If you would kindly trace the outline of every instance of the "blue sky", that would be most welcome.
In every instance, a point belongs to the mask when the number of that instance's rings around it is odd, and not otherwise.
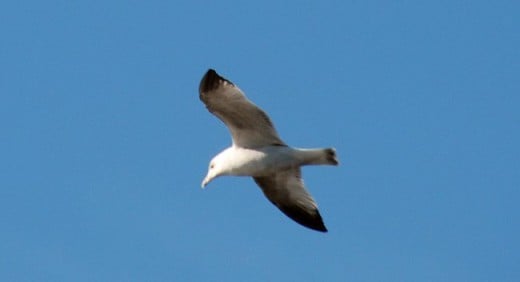
[[[520,281],[519,175],[520,171],[520,35],[520,6],[517,1],[258,1],[248,3],[229,1],[5,1],[0,4],[0,220],[0,281]],[[306,167],[303,171],[306,184],[319,205],[329,233],[313,232],[291,221],[268,202],[250,178],[218,178],[204,190],[199,189],[210,158],[231,143],[225,125],[208,113],[198,98],[198,82],[210,66],[240,86],[252,100],[269,113],[285,142],[298,147],[336,147],[341,163],[340,167]]]

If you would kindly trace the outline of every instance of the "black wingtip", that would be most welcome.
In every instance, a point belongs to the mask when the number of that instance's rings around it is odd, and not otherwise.
[[[307,227],[313,230],[321,232],[326,233],[328,232],[327,228],[323,225],[323,226],[315,228],[306,226]]]
[[[224,78],[218,74],[215,70],[210,68],[206,73],[201,80],[199,87],[199,93],[211,91],[219,87],[220,83],[223,81],[225,81],[231,84],[232,84],[230,81]]]
[[[304,225],[307,227],[317,231],[324,232],[324,233],[328,232],[327,228],[325,226],[321,216],[318,210],[316,210],[316,219],[312,225]]]
[[[324,224],[322,217],[317,209],[310,213],[307,212],[297,207],[292,206],[288,207],[278,207],[287,216],[303,226],[313,230],[322,232],[326,233],[328,231]]]
[[[210,68],[206,73],[205,76],[211,75],[216,76],[218,76],[218,74],[214,69]]]
[[[321,232],[326,233],[328,232],[328,230],[325,226],[323,222],[323,221],[320,220],[320,221],[312,223],[313,224],[298,222],[302,225],[310,229]]]

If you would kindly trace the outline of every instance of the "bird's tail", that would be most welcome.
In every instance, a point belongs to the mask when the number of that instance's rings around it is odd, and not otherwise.
[[[336,150],[333,148],[322,148],[318,149],[298,149],[299,153],[303,160],[303,165],[338,165],[339,163],[336,154]]]

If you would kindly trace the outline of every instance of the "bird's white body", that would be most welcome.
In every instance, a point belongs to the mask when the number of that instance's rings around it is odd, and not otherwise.
[[[251,176],[255,177],[271,175],[281,170],[285,170],[293,168],[297,168],[304,165],[318,164],[331,164],[331,162],[327,157],[327,149],[304,149],[294,148],[287,146],[269,146],[253,149],[231,146],[220,153],[210,162],[210,166],[225,162],[226,167],[220,175],[247,176]]]

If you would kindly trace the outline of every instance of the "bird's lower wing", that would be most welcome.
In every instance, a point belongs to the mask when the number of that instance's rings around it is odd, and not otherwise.
[[[266,197],[286,215],[295,221],[304,226],[318,231],[327,232],[321,216],[318,210],[317,205],[312,197],[305,188],[301,176],[301,172],[299,168],[284,170],[272,175],[261,177],[254,177],[254,180],[262,190]]]

